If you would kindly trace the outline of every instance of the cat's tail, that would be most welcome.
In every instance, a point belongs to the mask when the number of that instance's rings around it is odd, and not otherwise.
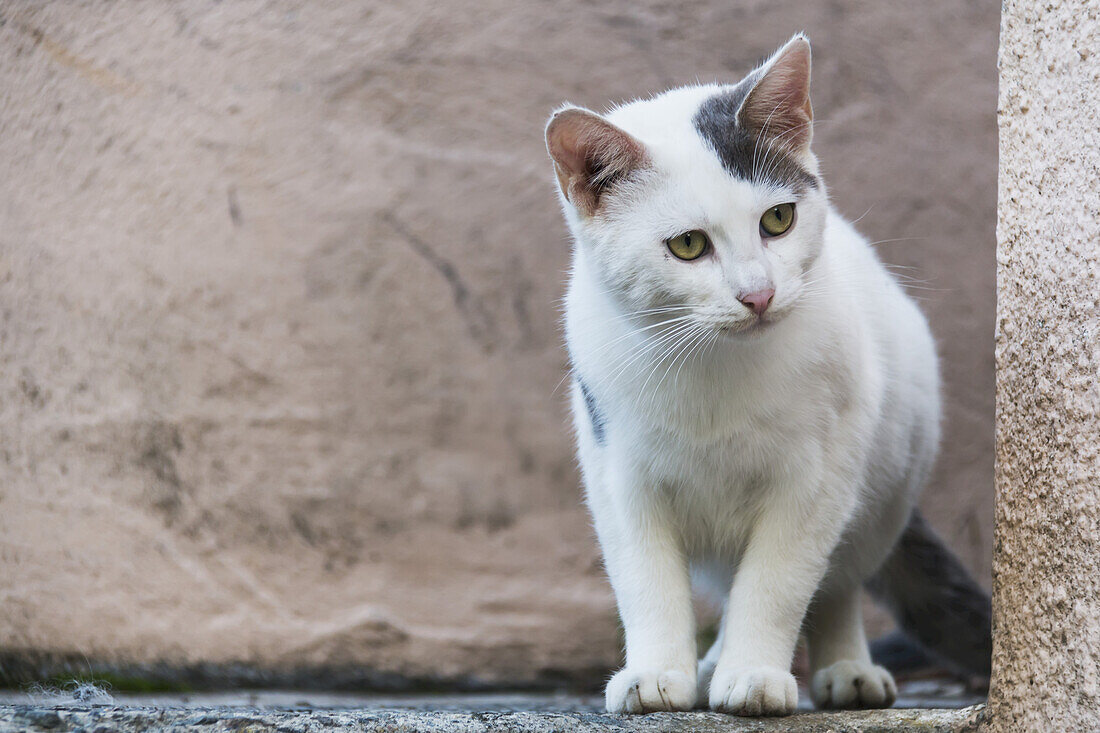
[[[906,647],[906,637],[915,642],[935,659],[961,673],[989,676],[991,668],[991,596],[981,588],[915,509],[900,539],[880,569],[865,583],[868,589],[893,615],[905,637],[890,635],[872,646],[872,652],[886,667],[905,666],[902,658],[908,656],[911,661],[919,650]]]

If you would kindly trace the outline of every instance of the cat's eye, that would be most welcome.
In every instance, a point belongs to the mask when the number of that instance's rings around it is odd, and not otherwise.
[[[779,236],[787,231],[791,226],[794,220],[794,212],[795,208],[793,203],[784,203],[769,208],[762,216],[760,220],[761,235],[766,238]]]
[[[706,253],[710,245],[708,237],[704,232],[697,230],[692,230],[666,240],[667,247],[671,253],[679,259],[688,261],[696,259]]]

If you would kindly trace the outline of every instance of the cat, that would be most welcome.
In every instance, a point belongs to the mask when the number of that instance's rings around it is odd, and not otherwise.
[[[800,634],[808,642],[812,701],[821,708],[889,707],[898,693],[890,672],[872,661],[861,618],[861,587],[866,583],[892,607],[906,632],[962,668],[988,670],[989,599],[920,519],[913,506],[935,460],[940,434],[938,357],[927,321],[861,236],[831,207],[812,146],[811,45],[799,33],[736,85],[692,85],[618,107],[603,115],[569,104],[552,115],[545,132],[564,215],[575,242],[565,309],[566,340],[573,368],[572,405],[584,490],[625,631],[625,665],[606,685],[606,708],[613,714],[692,709],[697,703],[738,715],[786,715],[796,710],[798,693],[790,668]],[[726,598],[718,638],[700,661],[696,657],[691,579]]]

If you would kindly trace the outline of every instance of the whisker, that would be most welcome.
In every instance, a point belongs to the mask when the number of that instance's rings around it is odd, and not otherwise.
[[[678,353],[674,353],[663,375],[654,388],[654,393],[658,392],[665,379],[679,358],[681,369],[686,358],[687,352],[692,348],[697,338],[704,333],[702,326],[696,326],[688,335],[677,347]]]
[[[853,226],[856,224],[869,214],[872,209],[874,205],[873,203],[863,214],[851,222]]]
[[[657,328],[666,327],[671,328],[689,319],[691,316],[682,316],[654,324],[629,330],[628,332],[619,336],[611,342],[605,344],[594,354],[594,358],[598,358],[604,354],[616,344],[624,340],[633,336],[639,335],[646,331]],[[568,378],[576,373],[575,367],[571,367],[559,382],[555,388],[552,394],[556,393]],[[666,332],[662,331],[658,336]]]
[[[675,352],[679,345],[692,335],[694,329],[688,328],[685,333],[681,334],[681,337],[673,341],[664,351],[659,358],[655,361],[653,366],[650,370],[646,379],[639,391],[638,397],[641,398],[645,396],[647,387],[654,374],[668,356]]]
[[[660,349],[663,349],[680,337],[685,329],[691,326],[678,325],[674,328],[669,330],[654,338],[648,343],[642,346],[631,359],[621,366],[611,379],[625,378],[625,374],[632,366]]]
[[[627,361],[618,368],[608,379],[608,383],[613,386],[617,384],[617,380],[633,365],[648,354],[675,339],[684,327],[680,324],[674,324],[673,326],[646,340],[633,352],[629,352]]]
[[[702,350],[700,346],[707,343],[708,339],[716,332],[713,330],[703,330],[700,337],[688,352],[682,359],[679,367],[673,378],[673,383],[677,383],[684,366],[690,358],[693,368]]]

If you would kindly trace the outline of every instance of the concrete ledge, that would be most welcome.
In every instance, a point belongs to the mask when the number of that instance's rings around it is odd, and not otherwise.
[[[389,709],[361,710],[269,710],[232,707],[126,707],[106,705],[68,705],[62,706],[0,705],[0,732],[17,731],[92,731],[99,733],[154,730],[219,732],[226,731],[278,731],[282,733],[310,733],[327,730],[445,733],[487,733],[499,731],[537,732],[626,731],[634,732],[727,731],[826,733],[831,732],[873,733],[889,731],[953,732],[974,730],[983,705],[957,709],[900,709],[827,713],[809,712],[779,719],[746,719],[706,712],[620,716],[589,712],[451,712]]]

